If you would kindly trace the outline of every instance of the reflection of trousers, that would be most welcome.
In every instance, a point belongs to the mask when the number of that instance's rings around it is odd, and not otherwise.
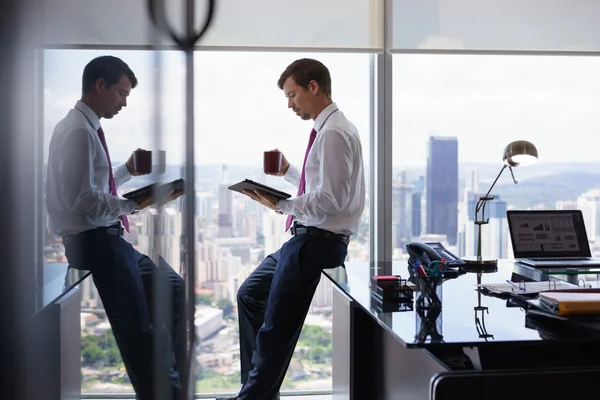
[[[180,399],[182,392],[179,376],[185,359],[185,338],[181,308],[184,300],[184,283],[180,276],[165,262],[161,261],[157,267],[148,257],[138,252],[120,236],[110,235],[106,229],[98,228],[64,239],[66,254],[70,267],[91,271],[92,277],[101,299],[130,379],[139,400]]]
[[[265,258],[241,286],[238,292],[238,300],[241,370],[243,386],[239,394],[239,399],[250,400],[275,399],[283,381],[318,283],[323,269],[336,267],[342,264],[347,254],[347,246],[332,239],[306,235],[298,235],[286,242],[281,249]]]

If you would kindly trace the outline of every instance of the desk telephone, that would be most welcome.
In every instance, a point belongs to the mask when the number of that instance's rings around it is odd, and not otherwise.
[[[413,242],[406,245],[409,256],[409,264],[412,265],[417,258],[421,263],[421,265],[427,266],[432,261],[440,261],[443,257],[446,261],[446,264],[451,268],[457,268],[465,265],[464,261],[446,249],[441,243],[437,242],[422,243],[420,242]]]

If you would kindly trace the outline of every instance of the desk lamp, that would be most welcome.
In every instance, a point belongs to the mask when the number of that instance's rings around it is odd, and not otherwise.
[[[484,258],[481,254],[481,233],[482,225],[487,224],[490,220],[485,218],[485,206],[487,202],[494,199],[494,196],[490,196],[491,191],[502,174],[507,167],[510,171],[514,184],[518,183],[514,176],[512,168],[514,167],[531,165],[538,160],[538,152],[535,146],[531,142],[522,140],[518,140],[510,143],[504,150],[502,158],[504,165],[489,189],[485,196],[479,198],[476,204],[474,224],[478,227],[477,248],[477,255],[474,257],[468,257],[462,258],[467,265],[467,269],[494,270],[497,268],[497,259],[491,258]]]
[[[485,315],[489,313],[489,308],[486,306],[482,306],[481,301],[481,297],[482,295],[481,290],[477,290],[478,301],[478,305],[474,307],[475,315],[475,324],[478,334],[479,338],[483,338],[487,343],[490,338],[493,340],[494,338],[493,334],[489,334],[486,327],[485,322]],[[481,271],[477,275],[477,284],[481,286],[482,275]],[[481,318],[479,318],[479,313],[481,313]]]

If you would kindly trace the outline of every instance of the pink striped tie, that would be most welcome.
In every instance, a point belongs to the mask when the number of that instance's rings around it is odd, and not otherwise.
[[[304,194],[306,181],[305,176],[305,168],[308,155],[315,140],[317,131],[313,128],[311,132],[308,144],[306,151],[302,170],[298,189],[297,196]],[[286,222],[286,227],[285,231],[288,231],[292,223],[293,215],[288,215]]]
[[[98,135],[103,147],[108,161],[109,167],[109,191],[111,195],[117,196],[116,184],[115,183],[111,163],[111,161],[104,133],[101,127],[98,130]],[[129,233],[129,225],[127,217],[125,215],[121,215],[120,217],[122,221],[124,229]]]

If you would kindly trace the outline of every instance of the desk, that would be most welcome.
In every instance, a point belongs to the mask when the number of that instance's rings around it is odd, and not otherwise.
[[[68,269],[68,263],[44,263],[43,268],[43,280],[40,309],[42,309],[53,303],[54,303],[74,288],[90,275],[90,271],[72,269]]]
[[[438,295],[442,301],[442,310],[435,315],[415,309],[396,312],[384,312],[371,296],[370,277],[391,267],[366,263],[347,263],[345,269],[341,267],[325,271],[325,275],[334,282],[333,295],[333,363],[334,399],[411,399],[444,398],[441,388],[462,388],[460,392],[451,393],[456,398],[463,398],[490,385],[489,377],[493,375],[499,386],[511,384],[511,379],[532,371],[566,374],[575,370],[583,377],[587,373],[600,375],[600,337],[586,331],[572,331],[568,339],[550,338],[527,324],[525,311],[506,300],[482,295],[474,289],[477,282],[486,283],[503,282],[507,279],[515,281],[540,281],[556,279],[536,270],[501,260],[497,272],[479,274],[469,273],[444,282],[438,289]],[[391,266],[392,273],[408,277],[406,262],[394,262]],[[463,377],[470,373],[467,386],[447,384],[449,378]],[[552,382],[550,395],[558,395],[559,391]],[[486,389],[485,398],[495,398]],[[520,388],[519,398],[527,393]],[[536,398],[542,393],[535,390]],[[573,385],[569,385],[571,396]]]
[[[32,329],[35,334],[35,341],[31,344],[33,353],[39,361],[35,365],[35,371],[32,375],[36,381],[31,384],[35,388],[39,388],[38,398],[52,400],[81,399],[81,293],[78,285],[90,275],[90,271],[81,271],[73,269],[68,269],[68,263],[46,263],[43,267],[43,283],[41,287],[39,311],[35,314],[32,320]]]

